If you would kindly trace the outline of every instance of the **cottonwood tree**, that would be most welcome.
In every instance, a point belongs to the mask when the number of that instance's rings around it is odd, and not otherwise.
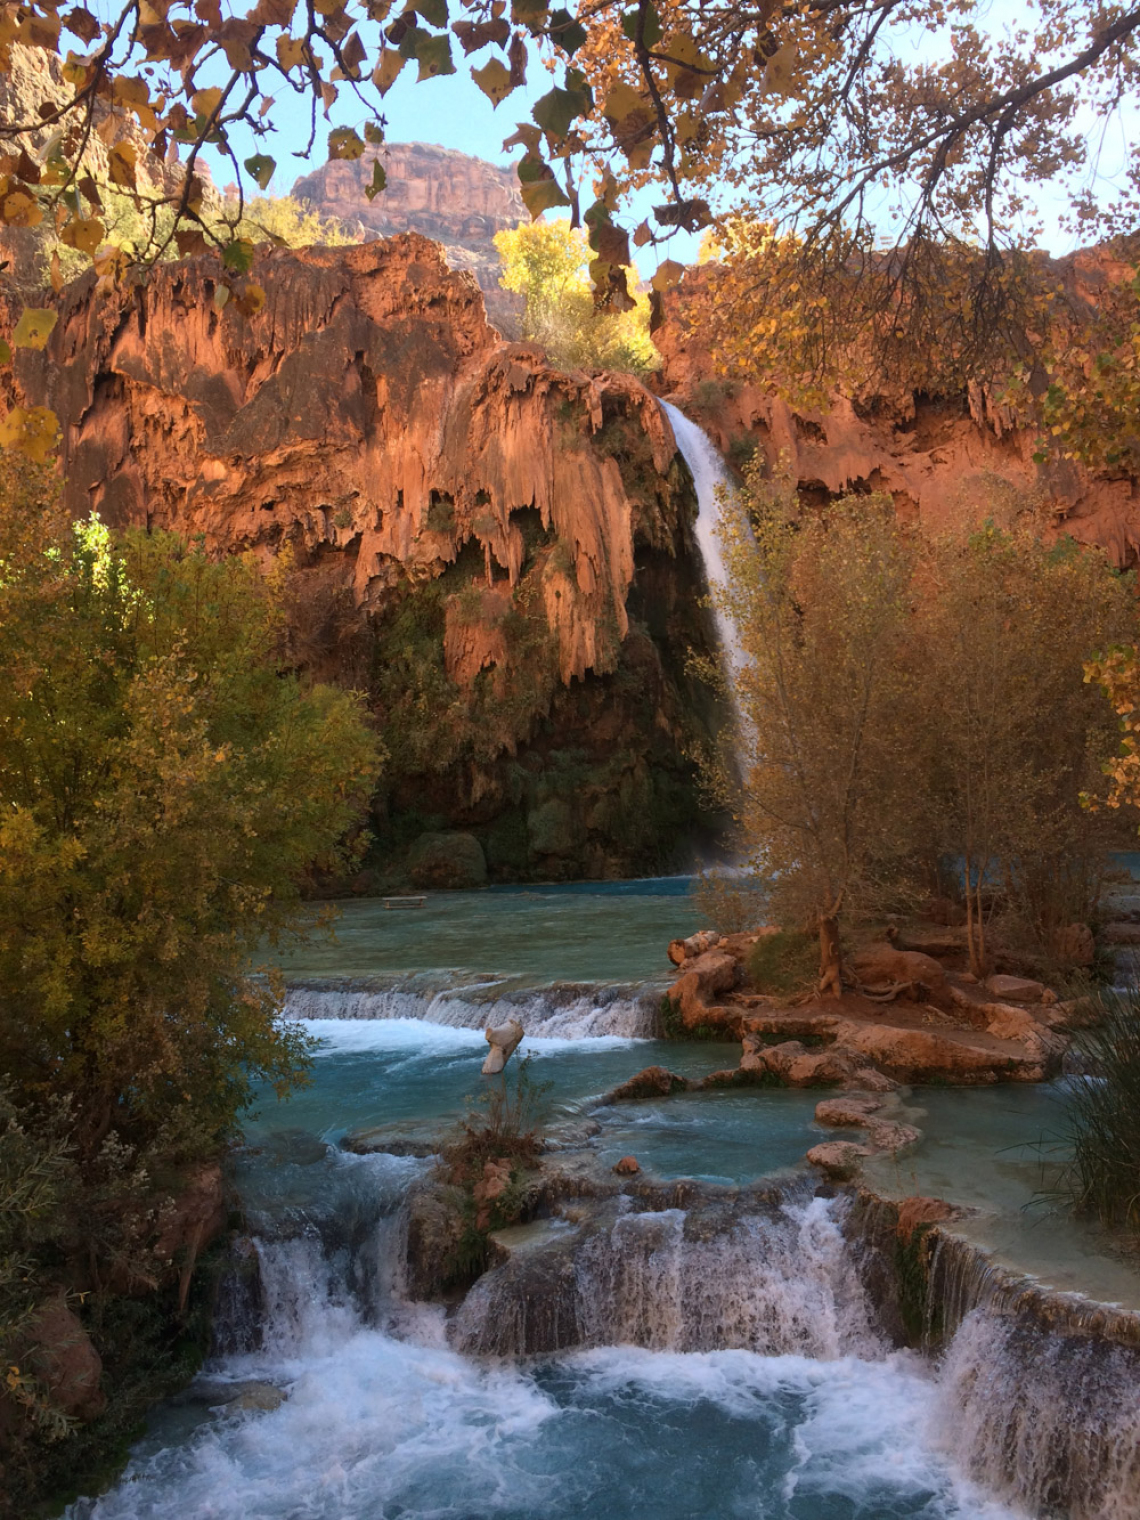
[[[714,599],[738,630],[741,656],[734,689],[741,719],[734,807],[754,868],[769,881],[776,916],[783,925],[819,933],[821,992],[836,996],[842,991],[840,925],[905,898],[910,866],[918,852],[922,810],[916,805],[923,776],[923,736],[912,624],[916,546],[896,520],[889,498],[846,497],[819,513],[800,511],[790,482],[768,482],[755,464],[746,473],[740,501],[752,524],[726,512],[722,525],[728,581]]]
[[[1050,951],[1064,926],[1093,916],[1102,888],[1111,832],[1081,801],[1113,747],[1113,714],[1098,687],[1084,678],[1088,652],[1124,637],[1136,622],[1133,577],[1117,575],[1099,550],[1082,548],[1069,539],[1048,548],[1026,528],[1005,532],[988,523],[966,538],[937,540],[923,549],[923,588],[914,629],[925,678],[939,703],[938,738],[922,793],[931,809],[930,834],[947,858],[962,865],[971,969],[982,976],[992,968],[986,928],[996,900],[1004,904],[1007,921],[1018,918],[1026,940]]]
[[[553,9],[539,0],[363,0],[266,0],[223,8],[220,0],[130,0],[105,18],[59,0],[0,5],[0,72],[12,73],[28,49],[52,63],[53,92],[0,124],[0,221],[16,228],[47,220],[62,241],[93,259],[100,279],[123,280],[174,245],[183,255],[215,247],[226,271],[215,299],[253,317],[263,302],[248,237],[209,225],[201,157],[207,144],[229,160],[237,183],[267,186],[276,166],[271,138],[276,113],[305,108],[311,152],[334,111],[355,121],[326,130],[330,157],[357,158],[383,141],[383,95],[408,66],[424,81],[456,71],[455,47],[471,58],[472,77],[497,107],[544,61],[553,67],[552,86],[506,144],[524,149],[517,171],[531,216],[565,205],[588,230],[595,297],[603,307],[627,309],[630,243],[621,208],[626,192],[648,182],[662,187],[662,201],[633,233],[634,244],[662,243],[677,229],[699,230],[731,211],[794,238],[804,279],[786,282],[807,339],[828,339],[836,276],[866,275],[871,306],[904,324],[942,273],[946,245],[961,254],[955,268],[964,288],[963,364],[988,344],[1020,271],[1008,248],[1033,237],[1032,186],[1048,180],[1068,191],[1073,224],[1089,237],[1128,232],[1135,222],[1138,182],[1131,157],[1103,200],[1094,194],[1095,143],[1113,114],[1135,98],[1140,9],[1100,0],[1032,0],[1005,32],[991,32],[970,0],[919,6],[912,0],[760,0],[642,0]],[[131,256],[105,237],[100,183],[130,191],[154,222],[154,238]],[[55,425],[51,416],[19,416],[8,427],[9,441],[42,453]],[[54,318],[47,308],[28,308],[14,331],[14,345],[43,346]],[[182,157],[173,181],[159,183],[150,169],[174,147]],[[658,293],[681,273],[680,264],[666,258],[655,277]],[[377,156],[367,193],[383,194],[385,169]],[[249,133],[259,150],[245,157],[235,143]],[[1027,325],[1011,320],[1010,335],[1025,339]]]
[[[525,298],[523,337],[542,344],[554,363],[566,368],[607,368],[645,374],[658,367],[661,361],[649,334],[649,301],[642,293],[628,312],[597,312],[592,297],[588,273],[590,250],[584,230],[572,228],[567,218],[525,224],[496,234],[494,241],[502,263],[501,285]]]

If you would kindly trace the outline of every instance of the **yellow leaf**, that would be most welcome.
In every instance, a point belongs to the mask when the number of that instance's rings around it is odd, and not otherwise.
[[[45,407],[26,409],[15,407],[0,422],[0,448],[11,448],[37,463],[48,463],[58,443],[59,425],[55,414]]]
[[[622,121],[636,112],[646,109],[646,102],[636,89],[625,83],[620,81],[609,89],[605,99],[604,116],[613,121]]]
[[[478,86],[496,107],[513,89],[510,72],[502,62],[492,57],[483,68],[472,68],[471,75]]]
[[[12,334],[13,347],[43,350],[58,320],[58,313],[52,310],[25,307]]]
[[[196,114],[202,117],[210,117],[220,104],[222,97],[222,90],[218,87],[213,87],[195,93],[192,97],[192,104]]]
[[[5,224],[20,227],[35,227],[42,221],[42,211],[31,194],[21,190],[16,190],[5,196],[0,205],[0,218]]]
[[[664,260],[658,268],[651,282],[652,288],[658,291],[663,291],[677,284],[685,271],[685,265],[673,260]]]
[[[51,257],[49,269],[49,278],[53,290],[56,294],[62,289],[63,281],[58,250],[53,250]]]
[[[381,95],[385,95],[398,76],[407,60],[395,48],[388,48],[382,54],[379,63],[372,75],[372,80]]]
[[[286,72],[303,62],[305,53],[305,44],[304,39],[296,39],[283,35],[279,35],[276,42],[276,50],[280,68]]]
[[[108,157],[108,168],[112,183],[121,187],[134,188],[136,180],[137,151],[133,144],[128,141],[120,141],[111,148]]]

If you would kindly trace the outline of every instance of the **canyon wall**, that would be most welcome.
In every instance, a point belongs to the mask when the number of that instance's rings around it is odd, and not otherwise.
[[[900,516],[933,533],[968,528],[990,518],[1004,527],[1026,513],[1046,539],[1066,533],[1081,543],[1100,545],[1120,569],[1140,564],[1140,492],[1129,474],[1093,473],[1070,461],[1035,462],[1037,435],[1012,426],[1009,418],[977,387],[965,398],[897,392],[856,401],[838,395],[827,410],[795,410],[766,387],[762,377],[725,379],[691,322],[704,274],[698,268],[666,296],[664,324],[653,335],[665,362],[653,384],[670,400],[701,424],[736,469],[758,448],[772,468],[786,467],[806,500],[821,500],[851,490],[889,493]],[[1076,294],[1093,303],[1106,262],[1094,252],[1068,261]]]
[[[523,299],[499,286],[500,262],[493,240],[495,234],[529,220],[514,171],[457,151],[420,143],[391,143],[355,161],[335,160],[296,180],[291,194],[309,203],[319,213],[358,228],[364,240],[416,231],[441,244],[450,267],[470,272],[482,290],[489,318],[506,338],[520,337]],[[387,178],[384,190],[370,201],[366,193],[378,159]]]
[[[291,554],[288,594],[294,663],[368,691],[390,756],[375,819],[378,842],[366,888],[399,878],[402,852],[443,829],[472,833],[479,850],[442,851],[444,860],[482,856],[492,877],[567,878],[675,869],[687,863],[703,828],[687,752],[702,731],[703,698],[684,673],[687,649],[706,647],[691,484],[660,406],[629,376],[555,372],[536,348],[503,342],[488,323],[474,279],[449,269],[438,245],[411,234],[341,250],[259,251],[253,273],[267,298],[255,317],[213,304],[219,266],[205,258],[158,266],[140,286],[107,289],[87,274],[55,297],[60,319],[44,352],[18,351],[6,400],[50,405],[61,419],[64,490],[72,512],[201,538],[210,553]]]

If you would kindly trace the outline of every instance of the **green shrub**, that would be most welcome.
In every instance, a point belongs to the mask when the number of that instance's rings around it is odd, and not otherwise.
[[[748,957],[748,972],[753,985],[761,992],[784,996],[804,990],[816,982],[819,966],[819,947],[816,937],[802,932],[783,930],[758,940]]]

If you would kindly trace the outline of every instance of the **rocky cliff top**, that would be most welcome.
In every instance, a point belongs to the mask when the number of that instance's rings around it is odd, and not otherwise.
[[[415,231],[442,244],[450,267],[471,272],[484,293],[490,319],[509,337],[518,336],[519,300],[499,287],[500,260],[493,243],[494,234],[528,220],[513,169],[503,169],[463,152],[421,143],[388,144],[356,161],[336,160],[296,180],[292,193],[321,214],[361,228],[366,239]],[[386,189],[370,201],[365,193],[378,157],[387,177]]]

